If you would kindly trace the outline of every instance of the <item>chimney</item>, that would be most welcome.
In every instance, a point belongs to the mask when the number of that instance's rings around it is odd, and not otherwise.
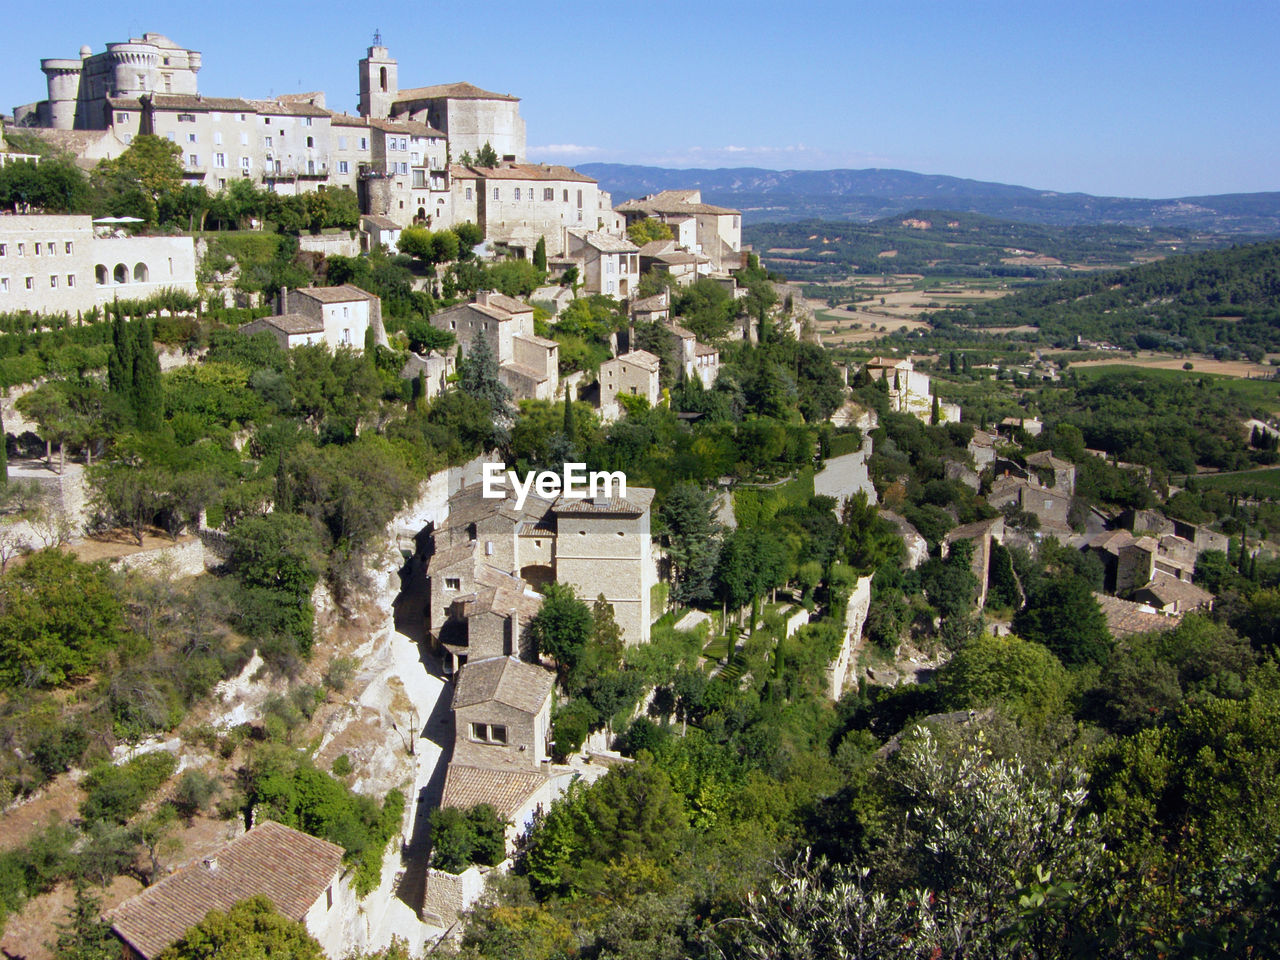
[[[203,866],[210,872],[216,872],[218,868],[218,862],[216,856],[203,859]]]
[[[284,316],[287,312],[288,290],[287,286],[282,286],[279,293],[277,315]]]
[[[484,291],[478,291],[476,294],[475,301],[477,304],[487,306],[489,302],[490,292],[486,290]]]

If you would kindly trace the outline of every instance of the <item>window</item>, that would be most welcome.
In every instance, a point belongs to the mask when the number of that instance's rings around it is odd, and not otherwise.
[[[326,887],[326,909],[331,909],[333,905],[333,893],[332,886]]]
[[[498,724],[470,723],[471,739],[479,742],[504,745],[508,743],[506,725]]]
[[[314,138],[309,135],[306,139],[306,144],[307,148],[314,148]]]
[[[74,274],[69,274],[66,278],[66,285],[70,288],[75,286],[75,278]]]
[[[303,119],[303,125],[311,128],[313,122],[311,117],[307,117]]]
[[[239,113],[237,118],[239,122],[247,122],[247,114],[243,113]]]
[[[0,293],[9,293],[9,277],[0,277]]]
[[[347,174],[349,171],[348,161],[340,160],[337,164],[338,173],[343,174]]]
[[[582,190],[577,190],[577,206],[580,210],[583,206],[583,194]]]
[[[50,288],[58,288],[58,275],[50,275]]]
[[[222,132],[218,131],[214,133],[214,141],[215,145],[222,145]]]
[[[494,186],[493,194],[493,198],[495,201],[499,199],[499,188]]]
[[[65,243],[65,253],[70,256],[73,252],[73,244],[70,240]]]
[[[215,153],[214,165],[218,168],[226,168],[226,157],[224,153]]]
[[[270,117],[263,117],[264,126],[265,125],[270,125],[271,119],[270,121]]]
[[[521,188],[517,187],[514,191],[514,197],[515,201],[519,201],[521,198]]]
[[[22,242],[17,245],[17,256],[25,256],[25,246]]]
[[[342,342],[345,344],[350,345],[352,341],[351,340],[351,332],[349,328],[344,328],[342,335]]]
[[[30,276],[24,277],[25,287],[28,290],[34,290],[34,278]]]
[[[554,188],[544,188],[543,197],[544,202],[552,202],[554,199]]]
[[[338,149],[343,150],[347,150],[347,138],[343,136],[338,136]]]
[[[465,197],[467,201],[471,201],[473,199],[472,192],[472,188],[468,187],[465,191]]]
[[[34,255],[39,256],[41,253],[41,243],[36,241],[34,249]]]
[[[0,257],[7,256],[7,244],[0,244]]]
[[[197,154],[192,154],[188,156],[188,167],[195,168],[199,166],[199,158]]]
[[[116,123],[125,123],[129,122],[130,117],[128,112],[116,112]]]
[[[563,192],[563,202],[568,203],[569,201],[569,192],[567,188]]]
[[[241,168],[243,172],[247,174],[251,168],[251,158],[247,157],[241,157]]]
[[[197,137],[196,133],[189,133],[187,136],[187,143],[197,143]]]
[[[123,140],[126,144],[130,144],[132,142],[133,136],[130,132],[123,135]]]
[[[176,135],[173,131],[169,131],[166,135],[167,139],[171,142],[176,142]]]
[[[455,591],[460,589],[460,578],[446,577],[445,580],[445,589]]]
[[[186,122],[191,123],[195,123],[195,118],[194,114],[188,113],[181,113],[177,115],[177,122],[182,123]]]
[[[360,150],[368,150],[368,137],[361,137],[359,142],[359,146]]]
[[[264,147],[269,148],[273,148],[273,137],[268,135],[269,136],[264,136]]]

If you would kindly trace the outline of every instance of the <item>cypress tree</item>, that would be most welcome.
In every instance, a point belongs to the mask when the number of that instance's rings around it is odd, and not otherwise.
[[[420,370],[416,381],[416,385],[415,389],[416,395],[415,399],[420,401],[425,402],[427,395],[427,380],[425,370]]]
[[[539,237],[535,245],[533,256],[533,263],[536,269],[540,271],[545,272],[547,268],[547,255],[545,238]]]
[[[376,355],[376,336],[373,326],[366,327],[364,339],[364,350],[366,358],[372,363],[375,359]]]
[[[133,377],[136,353],[134,334],[121,314],[117,309],[112,316],[112,349],[108,359],[108,385],[111,393],[128,398],[132,403],[133,389]]]
[[[940,404],[937,395],[935,394],[932,399],[931,418],[931,424],[936,425],[940,423]]]
[[[7,485],[8,481],[7,440],[7,434],[4,427],[2,410],[0,410],[0,486]]]
[[[163,400],[159,362],[152,341],[152,327],[149,319],[144,319],[137,325],[137,339],[133,370],[133,405],[138,426],[146,432],[158,429],[163,419]]]
[[[294,506],[292,485],[285,466],[285,455],[281,453],[278,463],[275,479],[275,494],[274,498],[275,512],[280,514],[293,512]]]
[[[568,444],[573,444],[576,439],[576,427],[572,407],[572,402],[570,388],[566,387],[564,410],[563,431]]]

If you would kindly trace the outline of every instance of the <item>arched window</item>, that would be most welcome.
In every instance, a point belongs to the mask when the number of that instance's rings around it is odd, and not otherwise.
[[[115,283],[120,284],[126,284],[129,280],[129,272],[128,268],[125,264],[121,263],[115,266],[113,273]]]
[[[97,264],[95,268],[95,276],[97,285],[107,285],[109,281],[109,274],[106,266],[102,264]]]
[[[135,265],[133,272],[133,278],[135,282],[147,282],[149,279],[149,271],[145,263],[140,262]]]
[[[417,219],[420,221],[424,221],[426,218],[426,213],[425,208],[420,206],[417,212]]]
[[[382,92],[386,92],[388,89],[388,76],[386,67],[382,67],[380,70],[380,88]]]

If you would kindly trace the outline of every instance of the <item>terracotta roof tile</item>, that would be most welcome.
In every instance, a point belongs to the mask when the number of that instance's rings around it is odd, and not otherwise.
[[[453,698],[453,709],[491,701],[497,701],[529,714],[536,714],[550,695],[554,681],[554,674],[549,670],[508,657],[497,657],[479,661],[469,661],[462,669]]]
[[[264,821],[206,860],[190,863],[111,911],[108,918],[117,934],[147,959],[155,956],[180,938],[212,910],[226,911],[239,901],[258,894],[266,894],[279,912],[298,922],[332,882],[341,867],[344,848],[272,821]]]
[[[299,295],[308,297],[321,303],[334,303],[377,299],[374,295],[350,284],[344,284],[339,286],[327,287],[307,287],[289,291],[289,296]]]
[[[496,93],[484,90],[468,82],[447,83],[415,88],[400,89],[395,100],[397,104],[421,100],[442,99],[477,99],[519,102],[520,98],[510,95]]]
[[[441,806],[467,809],[479,803],[492,804],[503,819],[511,817],[548,780],[543,774],[534,770],[494,769],[475,767],[454,762],[449,764],[444,784]]]

